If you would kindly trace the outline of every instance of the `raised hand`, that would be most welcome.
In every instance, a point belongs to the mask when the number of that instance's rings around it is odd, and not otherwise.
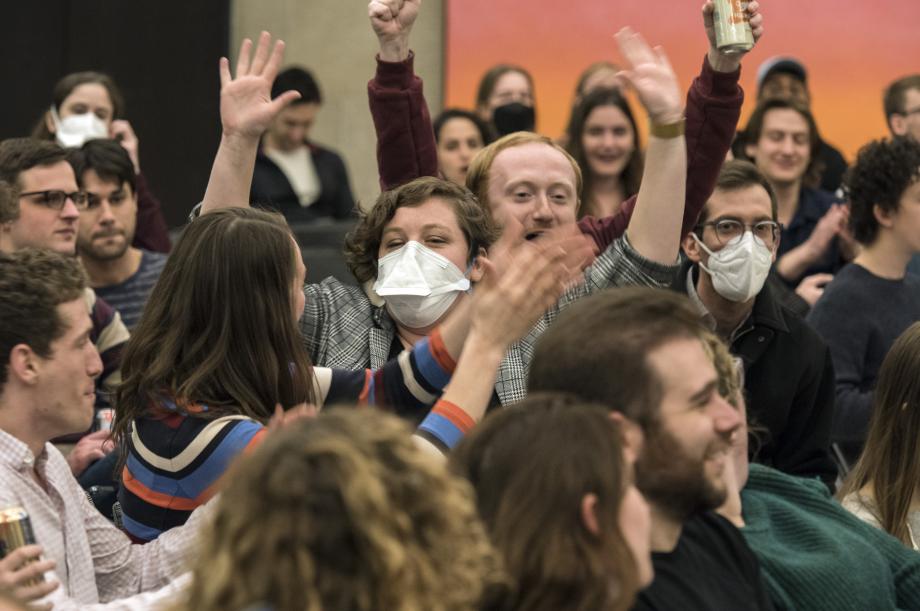
[[[408,56],[409,46],[408,41],[411,30],[419,11],[421,0],[370,0],[368,7],[368,14],[374,31],[380,44],[380,58],[385,61],[404,61]]]
[[[582,280],[584,268],[593,260],[594,244],[578,231],[561,229],[544,235],[538,240],[514,242],[501,252],[496,259],[481,258],[485,273],[473,291],[472,310],[472,330],[505,347],[524,336],[549,307],[554,305],[569,286]]]
[[[742,57],[749,52],[726,54],[718,50],[716,45],[715,30],[713,20],[714,7],[712,0],[706,0],[702,8],[703,23],[710,45],[708,56],[710,65],[714,70],[722,72],[734,72],[740,65]],[[751,26],[755,46],[764,33],[763,15],[759,12],[759,2],[753,1],[747,3],[744,10]]]
[[[675,74],[666,55],[661,47],[651,48],[641,35],[627,27],[619,31],[615,37],[621,53],[625,61],[625,68],[616,75],[621,85],[629,85],[635,90],[653,123],[665,125],[675,123],[683,117],[683,93],[680,88]]]
[[[221,121],[225,136],[239,136],[251,139],[259,139],[274,117],[287,105],[301,96],[295,91],[284,92],[275,99],[271,100],[271,88],[283,59],[285,42],[278,40],[272,49],[272,36],[267,32],[262,32],[253,58],[252,53],[252,41],[246,38],[241,45],[235,76],[231,76],[228,58],[220,58],[220,79],[221,83],[220,104]]]

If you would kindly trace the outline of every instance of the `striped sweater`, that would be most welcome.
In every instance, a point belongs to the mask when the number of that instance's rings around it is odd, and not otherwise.
[[[208,407],[197,403],[163,398],[144,418],[135,420],[127,445],[128,455],[119,492],[125,531],[137,542],[154,540],[164,531],[184,523],[192,511],[213,496],[224,473],[235,458],[257,445],[267,432],[262,424],[243,415],[228,415],[218,418],[208,417]],[[375,406],[392,411],[404,417],[420,420],[447,384],[455,365],[437,331],[378,370],[351,371],[314,368],[316,394],[319,405],[343,403]],[[442,400],[422,422],[421,429],[427,442],[439,449],[450,448],[471,428],[472,422],[463,410]]]

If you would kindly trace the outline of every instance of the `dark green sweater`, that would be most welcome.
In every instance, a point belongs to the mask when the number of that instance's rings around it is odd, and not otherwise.
[[[844,509],[833,499],[820,481],[797,478],[757,464],[751,464],[748,482],[741,494],[745,526],[742,532],[750,547],[759,558],[764,578],[777,609],[845,611],[920,610],[920,554],[907,548],[890,535],[863,522]]]

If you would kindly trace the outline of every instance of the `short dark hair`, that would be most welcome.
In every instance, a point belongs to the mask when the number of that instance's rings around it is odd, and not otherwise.
[[[746,144],[756,145],[760,139],[766,115],[769,111],[779,109],[790,109],[800,114],[805,120],[809,128],[809,145],[810,159],[803,178],[803,184],[810,187],[815,187],[819,184],[821,175],[824,169],[824,163],[819,159],[820,136],[816,122],[813,115],[809,109],[796,101],[772,98],[760,101],[750,116],[744,131],[744,140]]]
[[[284,70],[277,75],[272,86],[271,95],[273,99],[285,92],[290,90],[297,91],[301,97],[292,103],[296,104],[311,103],[322,104],[322,96],[318,84],[310,71],[298,66],[293,66]]]
[[[647,430],[657,422],[662,394],[658,377],[646,359],[650,352],[671,341],[684,338],[700,338],[703,330],[698,314],[686,296],[670,290],[632,287],[613,290],[581,300],[566,309],[538,341],[528,374],[528,392],[560,392],[573,394],[585,401],[599,403],[620,412]]]
[[[421,177],[403,185],[382,193],[371,210],[367,212],[361,212],[355,229],[346,235],[344,249],[346,265],[358,281],[363,283],[377,278],[378,253],[385,225],[392,219],[398,209],[404,207],[416,207],[435,197],[443,199],[449,203],[455,212],[458,224],[469,246],[469,263],[478,253],[480,248],[488,249],[497,238],[499,232],[488,211],[481,207],[471,192],[467,189],[447,181],[431,177]]]
[[[85,275],[77,259],[45,250],[27,248],[11,253],[0,253],[0,318],[3,322],[0,326],[0,387],[7,383],[9,358],[12,350],[17,345],[26,344],[42,358],[49,358],[51,354],[51,344],[65,333],[67,328],[57,312],[57,305],[78,299],[83,295],[86,285]]]
[[[877,237],[879,225],[874,212],[875,205],[889,212],[895,211],[905,190],[920,178],[920,143],[908,137],[899,137],[890,140],[882,139],[871,142],[860,149],[855,162],[848,171],[844,179],[845,188],[850,204],[850,227],[856,240],[865,245],[873,243]]]
[[[19,215],[19,209],[17,201],[18,191],[14,186],[7,182],[0,180],[0,224],[15,220]]]
[[[465,119],[473,123],[479,133],[484,147],[491,142],[491,130],[483,120],[476,114],[466,110],[455,108],[450,108],[443,111],[436,117],[433,123],[433,129],[436,142],[440,142],[440,136],[443,126],[449,121],[453,119],[460,118]]]
[[[127,151],[117,141],[106,139],[92,139],[84,143],[81,147],[69,150],[67,160],[73,168],[78,182],[82,188],[84,172],[92,169],[103,180],[116,183],[120,186],[127,182],[132,191],[136,193],[136,175],[133,163]]]
[[[771,217],[775,222],[778,217],[778,205],[775,192],[769,182],[753,163],[743,160],[730,160],[725,162],[720,170],[714,189],[725,191],[737,191],[753,186],[762,186],[766,191],[771,201]],[[698,225],[705,222],[708,218],[708,201],[701,211],[698,221]]]
[[[886,120],[896,114],[902,114],[905,110],[906,94],[909,90],[914,89],[920,90],[920,74],[913,74],[901,78],[891,83],[886,89],[884,93],[883,100],[884,109]]]
[[[42,140],[33,138],[12,138],[0,142],[0,179],[18,188],[22,187],[19,179],[21,173],[39,166],[48,166],[66,160],[66,151],[53,141]]]

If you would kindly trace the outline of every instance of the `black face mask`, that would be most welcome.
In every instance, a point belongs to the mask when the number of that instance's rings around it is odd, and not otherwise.
[[[499,137],[519,131],[534,131],[535,125],[535,112],[534,107],[515,102],[496,107],[493,112],[493,123]]]

